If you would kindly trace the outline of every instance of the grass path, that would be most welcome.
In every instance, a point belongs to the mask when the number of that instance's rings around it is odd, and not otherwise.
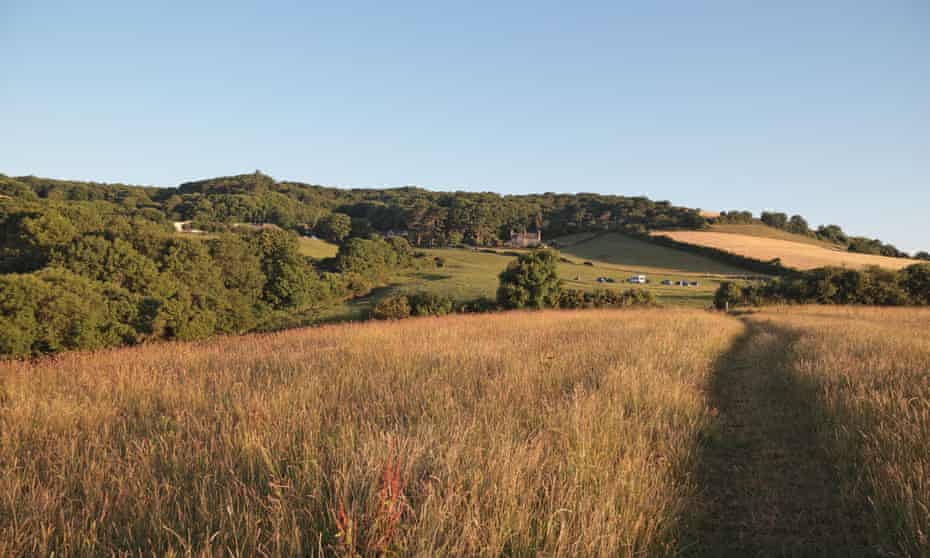
[[[702,488],[702,508],[698,509],[685,554],[697,556],[862,556],[868,552],[854,518],[843,517],[844,505],[840,498],[834,464],[830,463],[828,448],[823,446],[816,410],[814,385],[805,385],[790,373],[787,363],[796,333],[748,322],[746,331],[720,361],[711,388],[711,403],[719,414],[719,422],[704,446],[696,477]]]

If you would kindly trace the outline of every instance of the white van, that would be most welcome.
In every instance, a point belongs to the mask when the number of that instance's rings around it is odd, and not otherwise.
[[[638,284],[646,284],[648,281],[646,276],[644,275],[633,275],[635,276],[631,276],[628,280],[629,283]]]

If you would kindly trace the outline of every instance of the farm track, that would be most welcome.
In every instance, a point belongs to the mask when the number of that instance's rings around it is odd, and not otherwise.
[[[693,556],[868,556],[869,552],[856,521],[843,512],[844,505],[840,498],[834,464],[830,462],[817,419],[815,386],[803,384],[793,377],[787,363],[797,333],[747,322],[745,333],[738,338],[730,352],[720,359],[711,387],[710,400],[719,415],[717,428],[709,435],[698,461],[697,479],[701,489],[701,506],[689,529],[683,554]]]

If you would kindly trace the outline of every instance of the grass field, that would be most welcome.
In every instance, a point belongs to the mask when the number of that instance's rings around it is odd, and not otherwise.
[[[832,243],[823,241],[818,239],[803,235],[795,234],[759,223],[752,224],[716,224],[710,225],[709,230],[712,232],[725,233],[764,238],[768,238],[802,243],[820,247],[831,250],[845,250],[845,248]]]
[[[599,288],[622,290],[634,286],[625,282],[632,274],[647,273],[651,282],[647,285],[634,285],[654,292],[660,304],[703,308],[709,306],[720,282],[733,274],[745,275],[752,273],[684,252],[653,245],[611,233],[605,237],[593,235],[578,235],[561,239],[563,261],[559,266],[559,273],[566,287],[589,291]],[[481,297],[495,298],[499,282],[498,276],[514,258],[514,250],[502,249],[494,253],[469,249],[444,248],[423,250],[430,256],[442,258],[445,262],[441,268],[410,272],[395,277],[391,285],[376,290],[370,295],[327,310],[322,318],[327,321],[354,320],[363,318],[374,304],[386,296],[424,292],[450,296],[461,302]],[[663,286],[660,281],[686,279],[700,283],[695,287]],[[616,283],[597,283],[599,277],[613,278]],[[583,265],[588,260],[594,265]],[[639,260],[643,265],[634,265]]]
[[[616,233],[608,233],[591,237],[587,235],[564,237],[556,240],[565,246],[561,251],[563,255],[583,260],[592,260],[610,264],[631,272],[638,271],[642,273],[718,275],[747,274],[747,270],[718,262],[703,256],[646,242]]]
[[[658,231],[652,234],[667,236],[677,241],[702,246],[706,246],[765,261],[780,258],[783,265],[792,268],[803,270],[826,266],[861,268],[874,265],[891,269],[899,269],[918,262],[914,260],[853,253],[830,249],[813,244],[766,237],[738,234],[730,232],[696,231]]]
[[[4,397],[0,413],[0,555],[100,555],[145,549],[147,554],[286,554],[470,556],[529,555],[575,556],[664,554],[678,545],[679,523],[696,488],[686,473],[692,468],[698,432],[709,423],[701,389],[739,323],[701,312],[592,312],[471,316],[338,326],[185,345],[162,345],[98,354],[71,354],[36,365],[10,364],[0,366]],[[687,338],[692,329],[708,333]]]
[[[321,239],[302,236],[299,239],[299,246],[301,254],[317,259],[323,259],[333,257],[338,253],[338,245],[326,241]]]
[[[745,275],[751,272],[682,251],[649,244],[622,235],[585,233],[557,239],[563,260],[559,266],[559,273],[567,288],[591,291],[598,288],[621,290],[632,287],[624,281],[634,274],[648,274],[650,281],[649,285],[636,285],[653,292],[661,304],[696,307],[707,307],[721,281],[733,275]],[[431,256],[444,258],[445,265],[438,269],[405,274],[396,278],[393,285],[376,291],[372,296],[333,310],[332,316],[361,317],[373,303],[388,295],[400,293],[428,292],[450,296],[460,301],[484,297],[494,298],[498,285],[498,275],[513,258],[513,250],[501,249],[493,253],[468,249],[431,249],[425,251]],[[667,279],[673,281],[684,279],[700,283],[695,287],[663,286],[661,282]],[[613,278],[616,283],[597,283],[599,277]]]
[[[72,353],[41,361],[0,364],[0,556],[192,555],[653,556],[927,556],[930,495],[930,310],[839,308],[778,308],[740,317],[684,309],[518,313],[352,324],[192,343],[162,344],[94,353]]]

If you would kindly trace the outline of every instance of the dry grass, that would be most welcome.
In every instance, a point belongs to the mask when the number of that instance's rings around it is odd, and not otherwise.
[[[836,244],[820,240],[816,238],[804,235],[792,233],[760,223],[744,224],[727,223],[725,224],[713,224],[709,226],[709,231],[714,232],[777,239],[793,242],[808,244],[821,247],[830,250],[845,249]]]
[[[930,309],[892,309],[813,307],[768,310],[751,318],[751,322],[771,331],[784,331],[794,340],[786,349],[786,372],[795,384],[809,386],[814,395],[813,417],[819,426],[818,443],[828,450],[845,516],[861,522],[861,535],[871,555],[930,557],[930,326]]]
[[[752,555],[929,556],[930,510],[930,310],[797,307],[767,309],[740,319],[700,311],[654,310],[515,313],[343,325],[190,344],[164,344],[96,353],[69,354],[36,363],[0,363],[0,556],[192,555],[487,556],[748,556]]]
[[[48,362],[0,364],[0,555],[262,555],[267,554],[523,556],[651,556],[677,553],[681,527],[698,489],[689,478],[697,453],[697,437],[710,423],[704,392],[715,362],[743,327],[738,321],[705,312],[645,310],[568,312],[468,316],[335,326],[195,344],[167,344],[91,354],[69,354]]]
[[[722,232],[694,231],[660,231],[652,234],[667,236],[677,241],[702,246],[706,246],[765,261],[780,258],[784,266],[804,270],[827,266],[861,268],[869,266],[877,266],[893,269],[899,269],[918,262],[916,260],[852,253],[840,250],[833,250],[813,244],[770,238]]]

